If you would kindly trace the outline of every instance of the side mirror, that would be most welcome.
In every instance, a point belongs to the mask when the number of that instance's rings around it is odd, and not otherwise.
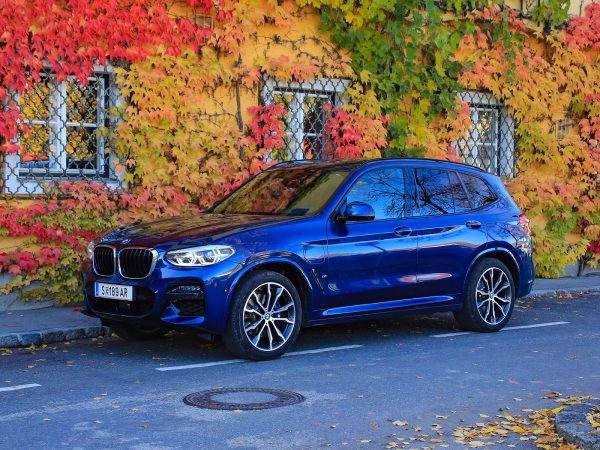
[[[375,219],[375,213],[373,209],[369,204],[361,202],[353,202],[348,204],[347,204],[342,213],[338,216],[337,220],[341,222],[354,221],[370,221]]]

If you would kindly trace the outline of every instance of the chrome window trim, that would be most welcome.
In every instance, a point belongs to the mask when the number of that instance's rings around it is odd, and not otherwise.
[[[159,256],[158,252],[154,248],[139,246],[130,246],[128,247],[124,247],[120,249],[116,258],[116,263],[118,272],[121,277],[126,279],[139,280],[147,278],[154,270]],[[121,251],[129,249],[137,249],[150,251],[153,257],[152,262],[150,268],[145,276],[141,277],[130,277],[123,275],[122,270],[121,272],[120,255]]]
[[[93,248],[92,257],[93,269],[95,274],[102,277],[110,277],[114,275],[116,271],[117,259],[117,254],[116,247],[112,245],[104,244],[98,244]],[[102,274],[100,274],[96,268],[96,263],[94,255],[95,251],[98,247],[104,247],[109,248],[112,250],[113,254],[113,268],[112,273],[108,275]]]

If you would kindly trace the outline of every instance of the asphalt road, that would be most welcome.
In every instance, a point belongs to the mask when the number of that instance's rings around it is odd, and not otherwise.
[[[114,338],[72,342],[37,350],[21,350],[0,357],[0,449],[70,448],[160,449],[181,448],[383,448],[398,437],[406,441],[424,434],[405,448],[461,448],[450,435],[455,427],[483,421],[481,415],[494,417],[500,410],[522,415],[521,410],[557,406],[543,396],[552,390],[567,395],[600,395],[600,294],[562,298],[526,299],[517,306],[508,330],[493,334],[455,334],[451,315],[421,316],[303,329],[294,354],[272,362],[236,362],[220,344],[207,344],[194,336],[177,334],[156,342],[130,343]],[[297,405],[258,411],[215,411],[186,406],[181,400],[186,394],[218,387],[256,387],[284,389],[301,393],[307,400]],[[214,398],[221,401],[264,401],[273,398],[265,395],[232,394]],[[533,442],[514,439],[516,448],[535,448]],[[408,422],[408,426],[394,426],[394,421]]]

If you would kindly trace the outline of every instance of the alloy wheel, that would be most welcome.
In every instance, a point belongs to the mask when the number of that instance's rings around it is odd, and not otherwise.
[[[268,282],[260,285],[254,289],[246,299],[243,312],[243,324],[245,333],[248,339],[255,348],[262,351],[272,351],[278,349],[286,343],[293,332],[296,318],[296,310],[293,298],[288,290],[280,284],[275,282]]]
[[[479,278],[476,289],[476,303],[477,309],[482,319],[489,325],[496,325],[502,322],[509,313],[513,297],[511,283],[506,273],[501,269],[497,267],[491,267],[484,272]]]

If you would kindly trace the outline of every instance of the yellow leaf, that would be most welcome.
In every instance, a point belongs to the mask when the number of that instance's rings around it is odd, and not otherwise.
[[[406,421],[397,420],[392,422],[392,424],[395,426],[404,426],[408,425],[408,422]]]

